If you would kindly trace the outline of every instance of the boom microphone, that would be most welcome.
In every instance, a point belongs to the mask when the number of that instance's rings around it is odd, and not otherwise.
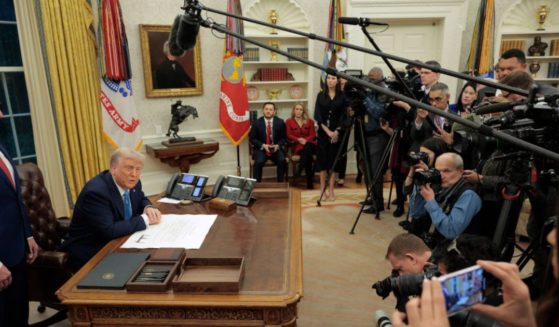
[[[201,10],[190,2],[187,7],[183,8],[185,13],[176,17],[172,26],[168,41],[169,45],[169,52],[174,56],[179,57],[183,55],[185,51],[191,50],[195,46],[198,33],[199,33],[200,24],[202,20],[200,14]]]
[[[360,17],[362,18],[354,17],[339,17],[338,20],[339,23],[349,25],[354,25],[367,26],[372,25],[385,26],[389,25],[387,23],[377,22],[374,21],[368,18],[366,18]]]
[[[503,112],[512,109],[517,106],[526,104],[526,101],[517,101],[513,102],[505,102],[485,105],[477,108],[474,112],[475,114],[480,115],[488,114],[492,113]]]

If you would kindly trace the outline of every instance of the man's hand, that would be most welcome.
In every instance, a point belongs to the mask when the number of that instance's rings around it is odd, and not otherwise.
[[[448,145],[452,145],[453,143],[453,134],[451,131],[450,133],[445,131],[443,128],[438,127],[437,130],[438,133],[434,133],[434,137],[440,139]]]
[[[149,206],[144,209],[144,215],[145,213],[148,218],[149,222],[150,225],[157,224],[160,222],[161,218],[161,212],[157,208]]]
[[[418,109],[417,112],[416,116],[415,121],[417,124],[421,124],[426,118],[428,116],[428,112],[427,111],[422,109]]]
[[[265,152],[271,152],[270,149],[270,145],[268,144],[264,144],[263,143],[262,148]]]
[[[471,184],[475,185],[476,184],[479,182],[480,178],[478,173],[472,170],[464,170],[463,175],[464,180]]]
[[[29,264],[33,263],[37,257],[39,252],[40,248],[34,239],[35,238],[29,238],[28,241],[29,252],[27,255],[26,262]]]
[[[12,277],[11,273],[5,265],[4,264],[1,268],[0,266],[0,291],[4,289],[10,285],[12,281]]]
[[[433,190],[428,183],[424,185],[422,185],[420,189],[420,193],[425,200],[425,201],[429,202],[428,201],[434,200],[435,196],[435,194]]]

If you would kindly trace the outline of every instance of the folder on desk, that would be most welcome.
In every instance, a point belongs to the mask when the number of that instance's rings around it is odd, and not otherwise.
[[[77,284],[77,288],[82,289],[124,289],[127,282],[134,273],[149,256],[149,253],[121,253],[115,252],[109,254],[104,258]]]

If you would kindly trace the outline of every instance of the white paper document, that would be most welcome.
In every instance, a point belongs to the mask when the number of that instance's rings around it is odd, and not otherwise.
[[[124,248],[151,248],[174,247],[189,249],[199,249],[218,215],[185,215],[167,214],[162,216],[160,224],[151,225],[145,230],[134,233],[128,239],[121,247]]]
[[[164,197],[160,199],[156,202],[164,203],[175,204],[177,204],[181,202],[181,200],[174,199],[166,197]]]

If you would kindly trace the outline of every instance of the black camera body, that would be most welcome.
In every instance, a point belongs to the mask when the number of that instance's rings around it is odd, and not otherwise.
[[[421,294],[423,281],[425,279],[429,279],[440,276],[441,274],[438,270],[438,266],[433,264],[427,264],[424,268],[422,273],[405,275],[400,276],[397,272],[393,271],[391,275],[384,279],[373,284],[372,287],[376,291],[377,295],[385,299],[392,291],[396,297],[406,297]]]
[[[431,184],[431,187],[438,186],[442,185],[441,184],[441,176],[439,171],[434,168],[430,168],[429,170],[425,171],[417,171],[414,173],[413,180],[416,186],[419,187],[426,184]]]
[[[408,153],[407,159],[409,166],[413,166],[421,162],[422,162],[428,165],[429,163],[429,156],[427,153],[423,152],[412,152]]]

